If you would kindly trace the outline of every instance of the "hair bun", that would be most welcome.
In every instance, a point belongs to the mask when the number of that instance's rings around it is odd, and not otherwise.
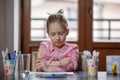
[[[60,13],[63,14],[64,13],[63,9],[61,9],[56,13]]]

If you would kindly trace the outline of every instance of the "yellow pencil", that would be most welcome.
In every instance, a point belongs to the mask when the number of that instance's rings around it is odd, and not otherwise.
[[[41,47],[38,54],[38,58],[40,58],[40,56],[42,53],[42,49]]]
[[[42,48],[40,48],[37,58],[41,58],[40,57],[42,53]],[[36,66],[34,66],[34,70],[36,73]]]

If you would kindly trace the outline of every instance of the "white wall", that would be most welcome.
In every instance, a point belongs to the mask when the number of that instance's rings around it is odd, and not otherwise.
[[[1,54],[1,50],[5,50],[6,47],[8,47],[10,52],[14,51],[13,50],[13,27],[14,29],[13,24],[13,0],[0,0],[0,77],[3,77],[3,67]]]
[[[5,12],[4,9],[4,0],[0,0],[0,52],[3,48],[4,46],[5,48],[5,44],[2,43],[5,43],[5,33],[4,35],[5,31],[4,25],[5,27],[4,20],[5,20],[4,17],[5,14],[3,13]]]
[[[13,27],[14,29],[13,20],[13,0],[0,0],[0,53],[1,51],[1,50],[5,50],[6,47],[8,47],[10,52],[14,51],[13,50]]]
[[[20,50],[21,42],[21,34],[20,36],[21,32],[21,26],[20,28],[21,24],[20,26],[21,20],[21,5],[20,7],[21,2],[20,1],[22,0],[14,0],[14,48],[12,49],[19,51]]]
[[[20,14],[21,16],[20,12],[21,14],[20,9],[20,0],[0,0],[0,53],[1,51],[1,50],[5,50],[6,47],[8,47],[10,53],[14,52],[12,51],[15,50],[19,51],[20,49],[20,40],[21,42],[20,37]]]
[[[4,4],[3,1],[5,0],[0,0],[0,51],[1,51],[4,46],[3,42],[4,44],[5,42],[4,38],[5,40],[5,38],[3,34],[5,31],[3,21],[4,23],[4,15],[3,17],[4,13],[3,14],[4,9],[3,8]],[[4,65],[1,65],[0,66],[0,75],[3,73],[3,67],[2,66]],[[2,64],[2,58],[1,55],[2,57],[1,52],[0,53],[0,65],[1,64]],[[1,76],[0,77],[4,76],[3,75]]]

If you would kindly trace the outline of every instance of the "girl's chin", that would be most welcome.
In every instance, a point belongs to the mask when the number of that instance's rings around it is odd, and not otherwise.
[[[64,46],[62,45],[55,45],[56,48],[62,48]]]

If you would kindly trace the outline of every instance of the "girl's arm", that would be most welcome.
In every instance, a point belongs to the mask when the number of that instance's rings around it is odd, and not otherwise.
[[[70,58],[71,57],[67,57],[65,58],[61,59],[63,60],[57,61],[51,61],[51,62],[49,66],[65,66],[71,63]]]
[[[36,59],[36,71],[44,71],[48,72],[55,71],[66,71],[68,69],[64,68],[64,67],[68,65],[69,63],[70,65],[71,60],[70,62],[70,57],[67,57],[59,61],[50,61],[52,62],[48,65],[47,63],[46,65],[46,61],[40,58],[39,57],[37,61]]]
[[[75,46],[75,48],[74,46],[70,52],[70,55],[68,57],[64,58],[59,61],[52,61],[49,66],[50,67],[54,67],[57,69],[55,70],[61,71],[59,70],[66,71],[72,71],[77,69],[78,63],[79,54],[79,50],[77,46]]]
[[[43,64],[44,66],[41,65],[41,71],[45,71],[49,72],[54,71],[71,71],[76,69],[77,67],[78,61],[77,63],[78,57],[78,51],[77,50],[73,50],[73,52],[71,56],[73,57],[69,57],[69,56],[60,60],[61,61],[52,61],[48,64],[47,65],[45,60],[45,66],[43,62]]]
[[[69,65],[69,68],[73,69],[73,70],[77,68],[78,64],[79,52],[78,46],[75,46],[75,48],[74,46],[70,52],[70,55],[68,57],[64,58],[59,61],[52,61],[49,66],[55,66],[59,67],[60,66],[64,66],[62,67]]]
[[[72,52],[71,56],[70,57],[71,63],[69,65],[68,70],[76,70],[78,66],[79,53],[79,51],[77,47],[76,46]]]

